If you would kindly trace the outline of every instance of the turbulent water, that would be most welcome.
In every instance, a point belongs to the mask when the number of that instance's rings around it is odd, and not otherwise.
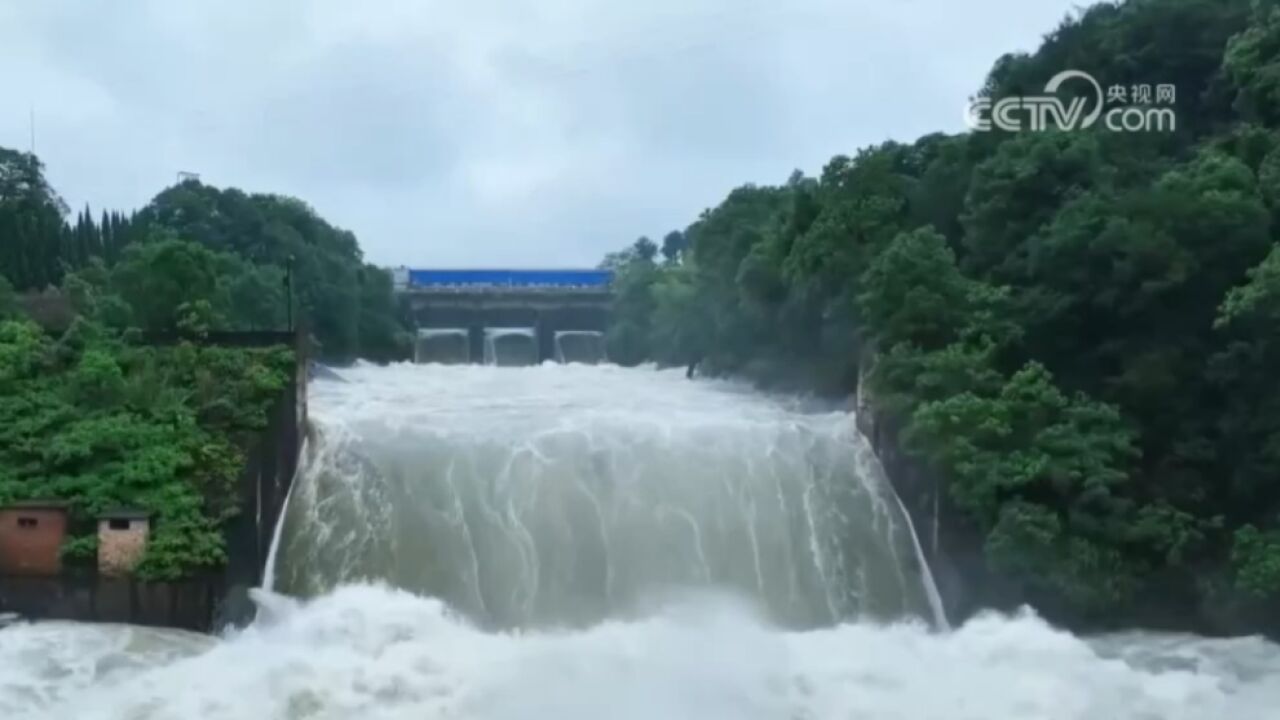
[[[739,603],[709,597],[678,604],[642,620],[610,621],[576,632],[491,633],[478,630],[452,615],[441,602],[379,587],[346,587],[300,608],[285,607],[236,637],[218,640],[114,626],[31,625],[0,631],[0,718],[172,720],[421,720],[435,717],[480,720],[844,720],[1263,720],[1274,717],[1280,698],[1280,649],[1256,639],[1216,641],[1180,636],[1125,636],[1086,642],[1049,628],[1033,617],[981,617],[952,632],[937,634],[918,624],[847,624],[806,632],[776,631]]]
[[[557,360],[562,363],[577,363],[596,364],[606,360],[605,341],[603,333],[594,331],[557,331],[554,338]]]
[[[355,369],[344,382],[316,382],[310,406],[316,424],[276,547],[277,588],[310,597],[298,601],[262,591],[256,625],[223,638],[105,625],[21,624],[0,631],[0,718],[162,720],[329,719],[782,720],[1249,720],[1275,717],[1280,703],[1280,647],[1252,637],[1228,640],[1136,633],[1084,639],[1052,629],[1030,614],[980,617],[950,631],[941,627],[910,528],[846,413],[805,411],[731,385],[685,380],[683,374],[582,365],[522,368],[418,366]]]
[[[803,413],[734,384],[688,381],[683,373],[550,364],[527,368],[415,366],[363,367],[346,374],[347,383],[318,383],[311,392],[315,435],[288,510],[278,560],[278,590],[310,597],[351,581],[378,580],[442,599],[484,627],[587,625],[610,617],[635,616],[667,597],[697,588],[726,589],[759,602],[771,620],[793,627],[815,627],[862,615],[886,619],[912,615],[938,620],[927,573],[908,523],[851,415],[844,412]]]

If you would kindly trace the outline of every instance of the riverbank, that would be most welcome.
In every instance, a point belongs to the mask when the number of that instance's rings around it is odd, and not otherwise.
[[[1137,630],[1192,633],[1210,638],[1261,635],[1280,642],[1280,616],[1270,604],[1225,586],[1227,567],[1204,568],[1206,582],[1216,582],[1219,590],[1207,599],[1167,587],[1138,598],[1130,607],[1103,616],[1084,614],[1048,594],[1035,592],[992,569],[986,555],[986,537],[949,495],[946,475],[903,446],[903,423],[876,402],[867,373],[846,362],[802,360],[790,363],[760,360],[733,371],[706,364],[700,368],[700,377],[735,379],[752,384],[763,392],[812,397],[856,411],[858,428],[873,447],[885,473],[910,516],[935,579],[949,620],[958,625],[986,611],[1014,613],[1021,607],[1031,607],[1050,622],[1071,632],[1093,634]],[[861,365],[868,368],[874,361],[869,352]]]

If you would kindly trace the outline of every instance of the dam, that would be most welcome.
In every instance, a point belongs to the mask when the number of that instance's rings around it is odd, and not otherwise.
[[[392,271],[397,295],[416,332],[413,359],[416,363],[450,364],[531,365],[547,361],[593,364],[606,361],[603,336],[609,320],[613,275],[611,271],[584,269],[533,270],[421,269],[398,268]]]

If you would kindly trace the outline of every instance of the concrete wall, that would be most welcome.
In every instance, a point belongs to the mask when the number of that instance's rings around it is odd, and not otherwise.
[[[0,574],[0,610],[26,618],[88,622],[105,622],[176,628],[200,632],[215,630],[210,621],[215,615],[224,588],[221,576],[198,577],[176,582],[144,582],[129,578],[102,577],[90,572],[67,571],[55,576],[15,575]]]

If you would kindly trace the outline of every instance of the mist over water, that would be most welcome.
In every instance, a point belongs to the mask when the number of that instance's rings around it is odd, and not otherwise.
[[[739,602],[717,596],[691,599],[644,619],[603,622],[583,631],[485,632],[467,624],[438,601],[382,587],[353,586],[302,605],[271,597],[272,614],[241,634],[221,640],[117,626],[30,625],[0,631],[0,717],[89,720],[300,720],[461,718],[471,720],[654,720],[818,720],[850,718],[883,720],[1262,720],[1273,716],[1280,693],[1280,649],[1259,639],[1209,640],[1185,636],[1123,636],[1087,641],[1053,630],[1032,616],[979,618],[950,633],[935,633],[920,624],[848,624],[804,632],[779,631]]]
[[[1271,718],[1280,704],[1280,647],[1255,638],[1212,640],[1190,636],[1129,633],[1085,639],[1052,629],[1033,615],[979,617],[954,630],[939,630],[911,532],[849,415],[769,399],[734,384],[684,380],[683,373],[591,366],[511,368],[407,366],[348,370],[345,383],[316,382],[310,395],[315,432],[273,554],[278,589],[305,596],[298,600],[259,590],[260,615],[252,627],[218,638],[122,626],[58,623],[24,624],[0,630],[0,718],[97,720],[400,719],[710,720],[1202,720]]]

